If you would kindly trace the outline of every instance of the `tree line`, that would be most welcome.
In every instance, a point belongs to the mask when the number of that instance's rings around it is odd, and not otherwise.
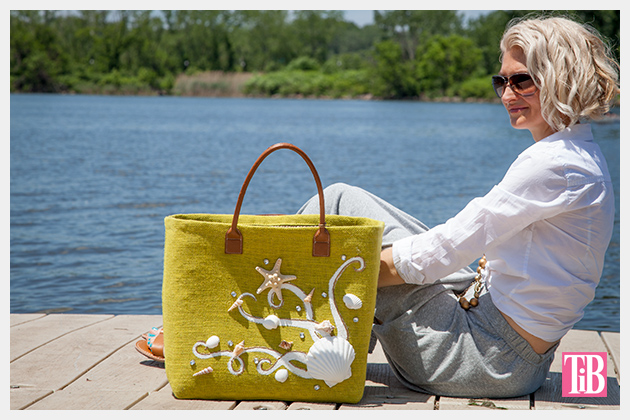
[[[533,11],[494,11],[465,22],[463,13],[456,11],[374,11],[374,23],[361,27],[345,19],[341,11],[224,10],[140,11],[56,11],[10,11],[10,92],[40,92],[176,94],[174,88],[178,76],[208,72],[253,73],[243,89],[248,95],[295,95],[345,97],[368,95],[384,98],[433,98],[438,97],[493,98],[487,77],[499,70],[499,41],[506,25],[513,18],[528,15]],[[546,12],[568,16],[594,27],[607,39],[618,58],[620,49],[620,14],[619,10],[591,11]]]

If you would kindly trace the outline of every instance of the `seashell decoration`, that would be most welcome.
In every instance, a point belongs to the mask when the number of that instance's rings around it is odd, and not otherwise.
[[[283,339],[279,345],[279,347],[285,350],[289,350],[292,348],[293,342],[289,342],[284,340]]]
[[[345,339],[338,337],[324,337],[313,344],[309,350],[306,360],[307,370],[313,379],[323,380],[330,388],[352,376],[351,365],[355,358],[355,351],[351,344]]]
[[[232,311],[232,310],[237,308],[241,306],[243,304],[243,300],[239,298],[229,307],[228,312]]]
[[[305,297],[303,301],[306,303],[310,303],[312,299],[313,293],[314,295],[315,288],[313,288],[309,294]]]
[[[245,349],[244,345],[244,341],[242,341],[236,345],[233,351],[233,353],[232,357],[237,357],[241,354],[242,354]]]
[[[201,370],[200,371],[193,374],[193,377],[204,375],[208,374],[213,372],[213,371],[212,367],[208,367]]]
[[[280,320],[277,316],[272,314],[272,315],[267,316],[263,321],[263,325],[266,329],[270,330],[275,329],[279,326],[280,322]]]
[[[348,293],[350,294],[346,294],[343,298],[343,301],[347,308],[349,309],[356,310],[361,308],[362,306],[362,302],[360,298],[353,294]]]
[[[330,335],[334,329],[334,327],[329,320],[325,320],[324,321],[316,325],[315,326],[315,330],[321,334],[324,335]]]
[[[220,341],[219,337],[215,335],[209,337],[206,342],[205,345],[208,349],[212,349],[218,346]]]
[[[279,369],[275,374],[275,379],[279,382],[284,383],[288,378],[288,371],[285,369]]]

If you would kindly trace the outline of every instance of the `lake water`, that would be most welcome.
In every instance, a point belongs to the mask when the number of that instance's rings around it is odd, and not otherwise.
[[[10,102],[10,197],[10,308],[13,313],[42,312],[134,314],[160,314],[164,231],[163,218],[176,213],[232,213],[245,175],[261,152],[276,142],[291,142],[304,150],[316,165],[324,186],[339,181],[361,186],[431,225],[442,223],[462,209],[472,198],[483,195],[499,182],[515,157],[533,142],[528,131],[513,131],[501,104],[441,104],[395,101],[313,100],[33,95],[11,95]],[[310,172],[299,156],[285,149],[268,156],[255,175],[245,197],[242,213],[293,213],[316,192]],[[619,332],[620,272],[619,199],[620,121],[593,124],[594,135],[606,155],[616,191],[617,212],[614,235],[607,254],[605,268],[595,299],[577,328]]]

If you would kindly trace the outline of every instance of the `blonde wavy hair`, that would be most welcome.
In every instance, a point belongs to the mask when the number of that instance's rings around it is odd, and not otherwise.
[[[526,57],[526,66],[540,92],[541,111],[544,119],[554,129],[560,131],[577,123],[582,119],[598,119],[609,111],[611,103],[619,92],[619,66],[612,55],[609,47],[596,30],[588,25],[583,25],[564,17],[540,17],[536,18],[514,19],[508,24],[500,44],[502,56],[513,47],[521,47]]]

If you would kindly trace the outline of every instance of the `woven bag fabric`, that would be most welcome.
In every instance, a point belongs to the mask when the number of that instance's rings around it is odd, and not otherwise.
[[[362,398],[365,380],[368,347],[374,312],[383,227],[383,222],[363,218],[326,215],[326,227],[330,235],[330,257],[313,256],[313,236],[320,222],[317,215],[259,216],[241,215],[237,225],[243,237],[242,254],[225,254],[225,234],[232,221],[233,215],[190,214],[169,216],[165,220],[165,245],[163,291],[163,314],[167,377],[176,398],[247,400],[319,401],[356,403]]]
[[[207,399],[358,402],[362,397],[365,380],[368,348],[375,304],[383,227],[382,222],[364,218],[326,215],[322,185],[314,165],[302,150],[288,143],[277,143],[261,154],[246,177],[233,215],[194,214],[169,216],[165,220],[165,250],[162,300],[166,373],[176,398]],[[299,154],[309,166],[316,182],[320,204],[320,215],[255,216],[239,214],[247,187],[257,168],[268,155],[279,149],[289,149]]]

